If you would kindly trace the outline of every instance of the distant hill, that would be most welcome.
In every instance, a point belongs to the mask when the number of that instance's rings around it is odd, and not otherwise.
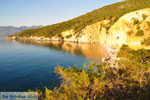
[[[5,37],[10,35],[15,34],[23,30],[30,29],[38,28],[39,27],[43,27],[41,26],[33,26],[29,27],[25,26],[18,27],[8,26],[0,26],[0,38]]]
[[[107,26],[108,30],[121,16],[130,12],[146,8],[150,8],[150,0],[126,0],[121,2],[120,2],[100,8],[88,13],[70,20],[60,23],[43,27],[44,28],[38,28],[33,30],[31,29],[20,32],[19,32],[18,36],[27,36],[25,37],[32,36],[42,36],[46,37],[61,36],[60,34],[65,31],[73,29],[76,35],[77,33],[79,37],[82,32],[82,29],[89,25],[93,24],[106,19],[110,19],[112,20],[110,24],[108,25]]]

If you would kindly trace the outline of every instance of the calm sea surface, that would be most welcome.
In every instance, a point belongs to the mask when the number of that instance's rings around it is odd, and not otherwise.
[[[88,64],[93,61],[97,63],[98,64],[102,63],[101,62],[102,57],[106,56],[106,51],[98,44],[90,44],[82,43],[76,44],[71,42],[67,42],[61,43],[56,41],[50,43],[46,42],[30,41],[11,41],[5,40],[0,38],[0,92],[5,91],[26,91],[29,89],[33,89],[37,88],[43,90],[44,90],[45,86],[49,88],[49,89],[53,89],[55,86],[59,86],[61,80],[58,75],[57,76],[54,72],[55,67],[62,66],[67,67],[76,65],[77,67],[85,63],[83,62],[87,62]]]

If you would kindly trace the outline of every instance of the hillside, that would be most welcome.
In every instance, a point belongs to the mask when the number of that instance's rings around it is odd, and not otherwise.
[[[79,67],[74,66],[70,67],[57,66],[55,69],[55,73],[63,80],[59,87],[55,87],[52,91],[45,87],[45,93],[37,89],[36,90],[40,94],[38,98],[41,100],[149,100],[150,96],[150,32],[150,0],[126,0],[110,5],[106,6],[65,22],[60,23],[35,29],[30,29],[22,31],[16,34],[5,38],[21,41],[30,42],[34,42],[38,45],[42,44],[46,45],[50,45],[51,49],[55,49],[64,51],[80,53],[88,58],[92,58],[93,56],[97,56],[98,60],[102,60],[102,63],[98,66],[95,62],[88,65],[86,63]],[[104,48],[104,52],[97,48],[100,46],[92,44],[89,49],[85,43],[83,47],[77,42],[81,42],[96,43],[101,43]],[[105,53],[105,51],[107,56],[101,59],[100,55]],[[62,41],[72,41],[67,43]],[[99,53],[95,54],[97,50]],[[135,47],[137,48],[132,48],[132,46]],[[91,50],[93,52],[90,54]],[[34,91],[33,89],[29,91]]]
[[[140,44],[139,41],[135,42],[137,43],[133,43],[127,42],[131,40],[126,39],[129,34],[133,32],[135,34],[130,36],[131,37],[133,36],[137,37],[141,36],[141,34],[147,33],[146,29],[143,30],[145,24],[143,23],[149,23],[149,13],[144,13],[146,8],[150,8],[150,0],[127,0],[125,1],[120,2],[110,5],[104,7],[93,11],[68,21],[40,28],[25,30],[13,36],[14,39],[23,39],[44,40],[61,40],[79,42],[100,42],[104,44],[117,45],[121,45],[125,43],[134,44]],[[126,25],[129,23],[120,22],[118,22],[122,16],[126,15],[127,17],[123,17],[124,20],[128,20],[128,18],[129,17],[130,21],[128,22],[131,22],[130,25]],[[115,27],[119,27],[116,25],[127,26],[129,26],[127,31],[125,28],[113,28]],[[135,28],[130,27],[136,27],[137,31],[136,29],[137,36],[133,31]],[[142,39],[140,39],[140,41],[147,37],[147,35],[143,35]],[[123,34],[116,35],[121,31]],[[133,12],[133,15],[128,13]],[[138,12],[142,12],[140,13],[138,15]],[[136,16],[135,18],[132,16]],[[142,18],[139,16],[143,16]],[[116,23],[120,23],[120,24],[116,24]],[[137,38],[135,41],[139,39]],[[134,42],[134,40],[133,41],[130,42]]]
[[[5,37],[10,35],[15,34],[23,30],[29,29],[33,29],[41,26],[33,26],[29,27],[23,26],[19,27],[7,26],[0,26],[0,37]]]

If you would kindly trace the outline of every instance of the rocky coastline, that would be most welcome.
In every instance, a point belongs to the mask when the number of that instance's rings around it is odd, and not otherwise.
[[[55,37],[50,38],[46,37],[21,37],[13,36],[11,37],[5,37],[6,40],[15,40],[17,41],[22,40],[26,41],[27,40],[32,41],[49,42],[56,41],[65,42],[63,41],[67,42],[82,43],[92,43],[83,39],[72,38],[66,39],[67,38],[63,39]],[[107,52],[107,56],[103,58],[102,57],[102,62],[106,62],[107,63],[112,67],[118,67],[116,66],[118,65],[114,66],[115,61],[120,59],[118,58],[117,57],[117,53],[119,52],[120,48],[121,47],[117,47],[111,46],[107,44],[103,44],[99,43]]]
[[[33,36],[29,37],[22,37],[13,36],[9,37],[5,37],[5,39],[14,40],[29,40],[42,41],[65,41],[77,43],[79,42],[90,43],[87,39],[83,37],[81,38],[77,38],[74,36],[70,38],[65,38],[55,37],[49,38],[51,37],[31,37]]]

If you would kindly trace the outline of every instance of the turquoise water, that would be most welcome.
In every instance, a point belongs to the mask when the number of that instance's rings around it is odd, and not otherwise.
[[[85,62],[89,63],[92,61],[99,63],[101,63],[100,62],[105,50],[101,49],[100,51],[95,49],[98,48],[96,47],[101,48],[99,44],[95,44],[94,46],[90,44],[84,44],[64,43],[57,43],[59,42],[53,43],[43,43],[39,42],[23,41],[10,41],[2,39],[0,39],[0,91],[26,91],[29,89],[33,89],[37,88],[43,90],[44,90],[45,86],[49,88],[50,89],[52,89],[60,84],[61,80],[59,76],[54,73],[54,68],[58,66],[63,66],[67,67],[76,65],[79,66],[83,64]],[[102,55],[94,54],[97,52],[101,54]],[[96,57],[92,55],[96,55],[98,57]],[[95,47],[97,48],[92,48]]]

